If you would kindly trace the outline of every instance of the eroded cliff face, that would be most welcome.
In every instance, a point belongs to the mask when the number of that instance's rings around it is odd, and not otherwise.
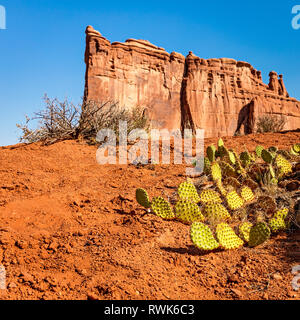
[[[102,101],[117,101],[122,106],[129,108],[140,106],[146,108],[153,128],[162,128],[175,129],[188,127],[205,129],[205,137],[215,137],[240,133],[245,134],[254,132],[256,119],[263,114],[271,114],[284,115],[287,121],[285,130],[296,129],[300,127],[300,102],[293,98],[289,97],[283,82],[282,74],[278,77],[277,72],[271,72],[269,86],[263,83],[260,71],[255,70],[249,63],[224,58],[220,59],[201,59],[190,52],[186,58],[180,54],[175,52],[169,54],[162,48],[156,46],[147,41],[130,39],[123,43],[117,42],[111,43],[98,32],[89,26],[86,31],[86,52],[85,57],[86,67],[85,100]]]

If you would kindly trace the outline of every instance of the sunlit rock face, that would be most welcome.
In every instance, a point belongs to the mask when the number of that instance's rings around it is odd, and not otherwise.
[[[300,102],[294,98],[290,98],[285,87],[282,76],[273,71],[269,73],[270,80],[268,85],[263,83],[261,73],[252,67],[249,63],[226,58],[216,59],[203,59],[196,56],[191,52],[186,57],[176,52],[169,53],[145,40],[127,39],[125,43],[117,42],[112,43],[90,26],[86,30],[86,51],[85,56],[86,68],[85,91],[84,97],[86,101],[90,100],[103,102],[110,101],[119,102],[120,106],[130,109],[138,106],[145,107],[153,128],[182,129],[187,127],[195,129],[200,128],[205,130],[205,137],[216,137],[238,133],[243,134],[255,132],[255,124],[259,116],[266,114],[284,115],[286,119],[285,131],[300,128]]]

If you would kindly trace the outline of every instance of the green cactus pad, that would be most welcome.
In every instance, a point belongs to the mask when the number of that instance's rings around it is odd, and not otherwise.
[[[200,202],[200,199],[196,189],[193,183],[191,182],[186,181],[181,183],[178,188],[178,194],[180,198],[180,199],[184,199],[193,201],[196,203]]]
[[[293,148],[291,148],[290,151],[290,155],[295,156],[299,156],[300,154],[300,153],[295,152]]]
[[[154,197],[151,203],[151,208],[154,213],[158,216],[162,218],[167,220],[174,219],[175,217],[174,213],[171,207],[170,203],[161,197]]]
[[[286,208],[282,208],[284,209],[279,210],[274,214],[274,218],[279,218],[286,219],[287,215],[288,215],[288,211],[290,211]]]
[[[219,146],[218,149],[218,153],[219,157],[223,159],[223,158],[228,156],[228,152],[229,152],[227,148],[223,145],[224,146]]]
[[[264,161],[270,164],[271,164],[273,160],[273,156],[272,156],[271,152],[267,151],[268,150],[263,149],[261,153],[261,156]]]
[[[245,177],[247,176],[247,172],[246,171],[243,167],[240,160],[239,159],[238,155],[234,152],[235,158],[236,158],[236,162],[235,165],[237,174],[242,176]]]
[[[252,160],[252,158],[249,152],[247,151],[245,151],[241,153],[240,156],[240,160],[248,162],[251,162]]]
[[[206,151],[208,159],[211,161],[209,162],[213,162],[215,161],[215,157],[216,149],[214,145],[210,145],[212,146],[208,146]]]
[[[249,238],[249,246],[252,247],[258,246],[264,242],[269,239],[271,232],[270,228],[268,226],[265,222],[260,222],[251,228]]]
[[[234,165],[236,162],[236,154],[234,152],[230,151],[228,151],[228,159],[230,164]]]
[[[201,192],[200,197],[201,202],[204,203],[212,202],[217,203],[221,203],[222,201],[220,197],[219,193],[213,190],[205,190]]]
[[[262,151],[264,150],[264,147],[260,145],[258,145],[255,150],[256,154],[260,159],[262,155]]]
[[[236,191],[230,191],[226,196],[226,198],[228,206],[231,210],[235,210],[241,208],[244,204],[244,200],[238,195]]]
[[[287,174],[292,171],[292,167],[291,163],[280,154],[276,156],[275,162],[278,168],[280,168],[280,169],[282,173]]]
[[[241,237],[244,241],[249,242],[250,232],[251,229],[253,225],[251,222],[245,221],[247,222],[243,222],[239,227],[239,233]]]
[[[219,242],[221,247],[225,249],[235,249],[240,247],[244,244],[243,240],[238,237],[235,233],[234,231],[228,224],[224,223],[221,223],[217,225],[216,230],[216,235],[217,239]]]
[[[218,148],[225,146],[224,145],[224,143],[221,137],[218,141],[217,146],[218,144]]]
[[[275,217],[269,220],[269,226],[273,233],[280,232],[278,231],[286,230],[287,228],[286,224],[283,218],[279,217]]]
[[[296,143],[298,144],[294,144],[292,147],[293,149],[296,153],[300,153],[300,143]]]
[[[208,251],[216,249],[219,247],[219,243],[216,241],[210,228],[206,225],[200,222],[194,222],[191,227],[190,233],[191,239],[194,245],[200,249],[203,250]]]
[[[215,182],[216,181],[220,179],[222,179],[222,172],[220,167],[218,163],[216,162],[214,162],[211,166],[211,172],[212,178]]]
[[[184,223],[191,223],[197,221],[204,221],[205,219],[201,212],[201,211],[197,204],[188,200],[179,200],[175,206],[175,215],[177,219]]]
[[[241,196],[245,201],[246,202],[252,202],[255,198],[255,197],[251,189],[252,188],[250,188],[246,186],[244,186],[241,190]]]
[[[208,218],[210,222],[215,223],[229,220],[231,219],[231,215],[223,205],[219,203],[207,203],[204,210],[204,215]]]
[[[226,196],[227,192],[227,191],[224,187],[221,179],[220,179],[216,181],[216,185],[220,193],[224,196]]]
[[[150,204],[149,197],[147,191],[141,188],[137,188],[139,189],[136,189],[136,199],[138,203],[142,206],[146,208],[150,208],[151,206],[151,202]]]
[[[298,144],[295,144],[292,146],[292,150],[297,154],[295,155],[299,155],[300,153],[300,143],[296,143]]]
[[[211,169],[211,164],[210,160],[206,157],[204,159],[204,169],[203,169],[205,174],[209,174]]]

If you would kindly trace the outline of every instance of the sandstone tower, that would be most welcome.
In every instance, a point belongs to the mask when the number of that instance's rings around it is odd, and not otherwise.
[[[125,43],[117,42],[111,43],[97,31],[90,26],[86,30],[86,51],[85,56],[86,68],[85,91],[84,97],[86,101],[90,100],[99,101],[118,101],[120,105],[130,109],[136,106],[145,107],[151,121],[152,127],[174,129],[189,127],[194,129],[204,128],[206,137],[230,136],[239,133],[246,134],[254,132],[256,119],[263,114],[285,115],[286,119],[286,130],[296,129],[300,127],[300,102],[289,96],[285,87],[282,75],[278,76],[276,72],[270,72],[270,80],[268,85],[262,82],[261,72],[253,68],[249,63],[226,58],[216,59],[203,59],[196,56],[191,52],[186,57],[176,52],[169,53],[145,40],[128,39]]]

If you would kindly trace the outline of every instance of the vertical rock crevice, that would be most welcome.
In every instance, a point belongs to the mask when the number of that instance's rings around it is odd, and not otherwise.
[[[188,101],[187,92],[188,72],[189,72],[188,67],[188,63],[187,58],[185,58],[184,69],[181,86],[180,95],[180,99],[181,119],[181,130],[183,133],[184,129],[192,129],[193,133],[195,133],[196,128],[193,119],[190,107]]]

